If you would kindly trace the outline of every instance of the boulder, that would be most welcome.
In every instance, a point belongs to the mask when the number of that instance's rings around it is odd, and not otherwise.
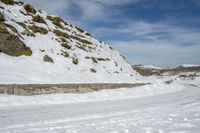
[[[48,55],[44,55],[43,60],[45,62],[54,63],[53,59],[49,56]]]
[[[11,56],[15,56],[17,57],[22,55],[31,56],[32,54],[32,52],[30,48],[28,47],[20,40],[18,36],[10,34],[7,30],[5,26],[1,24],[0,25],[0,52],[2,52],[6,54]]]

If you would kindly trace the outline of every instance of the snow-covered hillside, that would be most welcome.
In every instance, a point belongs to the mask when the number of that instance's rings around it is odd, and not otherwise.
[[[8,83],[8,84],[13,83],[66,83],[74,82],[78,83],[104,82],[135,82],[139,76],[131,67],[121,54],[103,42],[96,39],[87,32],[76,26],[63,21],[60,17],[48,15],[46,12],[35,9],[30,5],[15,1],[10,3],[6,3],[1,0],[0,3],[0,35],[1,33],[0,40],[0,82],[1,84]],[[2,40],[6,40],[10,42],[2,42]],[[8,43],[9,45],[4,46],[4,43]]]
[[[157,81],[157,83],[140,87],[130,89],[126,88],[115,90],[105,90],[84,94],[62,94],[28,97],[14,96],[0,95],[0,132],[3,133],[42,133],[46,132],[51,133],[123,133],[198,133],[200,129],[200,87],[199,80],[195,80],[191,81],[187,80],[188,81],[176,81],[170,84],[167,84],[161,81]]]

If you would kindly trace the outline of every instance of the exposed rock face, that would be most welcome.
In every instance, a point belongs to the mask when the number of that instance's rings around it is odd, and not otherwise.
[[[83,93],[97,91],[104,89],[110,89],[127,88],[131,88],[145,85],[147,85],[142,83],[139,83],[135,84],[60,84],[54,85],[50,84],[42,85],[1,85],[0,83],[0,94],[6,94],[23,95],[29,95],[27,96],[34,95],[48,94],[59,93]]]
[[[26,4],[25,3],[24,8],[26,11],[26,12],[34,14],[36,13],[36,11],[30,4]]]
[[[15,3],[14,0],[0,0],[2,3],[9,5],[13,5]]]
[[[32,52],[29,47],[25,47],[27,46],[20,40],[18,36],[10,34],[6,28],[3,24],[0,24],[0,52],[2,52],[8,55],[13,56],[19,56],[24,55],[31,56],[32,54]]]
[[[47,55],[46,54],[43,58],[44,62],[54,63],[53,59]]]

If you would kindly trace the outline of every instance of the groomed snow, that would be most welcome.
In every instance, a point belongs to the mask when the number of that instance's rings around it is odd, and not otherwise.
[[[160,82],[150,85],[130,89],[124,88],[116,90],[104,90],[102,91],[84,94],[62,94],[39,96],[26,97],[1,95],[0,98],[0,132],[5,133],[11,132],[18,133],[42,133],[46,132],[51,133],[97,133],[101,132],[108,133],[165,133],[198,133],[200,129],[200,85],[197,81],[183,82],[178,82],[178,81],[168,85]]]

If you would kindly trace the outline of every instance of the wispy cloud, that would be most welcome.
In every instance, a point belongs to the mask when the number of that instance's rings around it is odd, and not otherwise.
[[[190,45],[199,44],[200,40],[199,35],[200,37],[200,31],[197,30],[192,28],[182,27],[171,24],[167,22],[156,22],[152,23],[143,21],[129,21],[124,24],[125,25],[120,25],[119,27],[111,28],[108,27],[104,28],[95,28],[93,32],[97,34],[97,35],[101,37],[105,36],[104,32],[105,33],[115,36],[120,36],[122,35],[129,40],[134,40],[147,39],[151,41],[167,41],[171,43],[172,44],[185,44],[190,43]],[[110,41],[116,40],[118,38],[111,37],[111,39]]]
[[[164,66],[169,66],[169,64],[175,66],[186,63],[194,63],[192,64],[199,63],[200,65],[200,61],[197,61],[197,58],[200,57],[200,32],[190,28],[176,26],[166,22],[157,22],[153,23],[141,21],[135,21],[131,22],[127,22],[127,23],[116,28],[98,28],[94,30],[94,33],[103,38],[103,36],[107,35],[111,35],[109,42],[113,47],[117,49],[121,52],[128,57],[129,61],[133,64],[154,64]],[[126,40],[121,41],[120,35]]]
[[[71,5],[70,1],[66,0],[22,0],[25,2],[33,4],[34,6],[40,9],[47,11],[48,13],[55,14],[59,14],[66,10],[68,10],[71,6]]]
[[[133,64],[152,64],[165,67],[168,66],[176,66],[178,65],[187,63],[192,64],[200,64],[200,63],[199,59],[197,62],[197,58],[200,57],[200,51],[199,53],[200,45],[193,45],[186,47],[184,47],[177,45],[170,44],[166,42],[167,43],[161,42],[144,42],[146,43],[139,41],[113,41],[112,43],[113,47],[117,49],[122,53],[128,57],[129,57],[129,62]]]

